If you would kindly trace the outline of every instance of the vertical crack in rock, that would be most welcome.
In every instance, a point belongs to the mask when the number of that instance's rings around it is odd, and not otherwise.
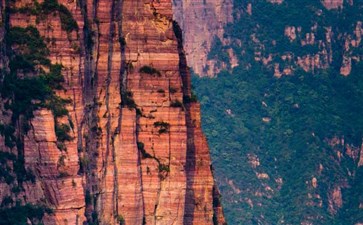
[[[99,187],[97,173],[98,143],[97,136],[93,128],[97,126],[97,110],[96,97],[97,71],[99,55],[99,43],[98,36],[94,37],[94,32],[92,28],[92,22],[89,18],[97,18],[97,0],[93,0],[91,7],[89,8],[86,0],[80,0],[78,2],[83,18],[84,25],[83,30],[83,43],[85,55],[84,63],[83,88],[83,97],[84,95],[83,104],[85,105],[84,112],[84,116],[82,124],[87,126],[84,128],[85,148],[83,153],[84,157],[84,170],[86,177],[85,193],[86,203],[86,212],[85,214],[88,222],[93,223],[98,221],[98,218],[96,210],[97,206],[97,200],[96,196],[99,196]],[[92,11],[90,16],[88,10]],[[96,57],[94,57],[94,53],[96,53]]]
[[[123,0],[81,0],[77,1],[57,0],[55,11],[61,8],[78,29],[71,31],[64,30],[64,20],[59,11],[40,17],[17,11],[10,14],[1,14],[0,21],[9,21],[9,25],[22,27],[35,26],[49,49],[49,59],[52,64],[62,64],[61,74],[64,78],[63,90],[53,90],[60,99],[71,99],[72,103],[66,105],[67,115],[63,117],[55,117],[50,109],[38,108],[29,122],[30,129],[27,133],[21,125],[24,118],[19,119],[14,126],[14,142],[25,143],[3,151],[19,151],[19,157],[23,159],[26,170],[34,170],[35,183],[24,181],[20,195],[24,203],[45,204],[54,210],[54,214],[46,214],[42,221],[45,225],[58,224],[105,224],[116,225],[123,221],[127,224],[212,224],[213,211],[212,196],[213,181],[209,166],[209,153],[199,128],[192,127],[200,122],[198,116],[199,108],[188,102],[190,97],[190,76],[187,69],[179,36],[173,29],[172,0],[147,1]],[[57,147],[59,131],[58,125],[69,125],[69,139]],[[12,47],[3,42],[5,22],[0,28],[0,57]],[[12,186],[0,181],[4,190],[0,195],[0,201],[7,195],[17,198],[11,192]],[[9,3],[14,7],[32,6],[28,1],[21,0]],[[0,122],[11,120],[11,111],[6,118],[0,113]],[[0,58],[1,68],[7,67],[6,57]],[[4,10],[5,0],[0,0],[0,11]],[[0,148],[4,146],[4,138],[0,134]],[[194,204],[191,211],[186,204]],[[3,111],[3,103],[0,103],[0,110]],[[199,142],[203,145],[199,151]],[[194,218],[189,220],[184,217]]]

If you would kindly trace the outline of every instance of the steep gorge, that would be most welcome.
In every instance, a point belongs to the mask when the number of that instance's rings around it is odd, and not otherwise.
[[[2,0],[0,5],[1,13],[0,43],[1,52],[0,153],[1,173],[0,192],[1,208],[4,224],[25,223],[35,224],[40,221],[46,224],[143,224],[225,224],[217,188],[214,183],[208,146],[200,126],[200,107],[191,94],[190,79],[182,44],[182,35],[178,24],[173,21],[172,0],[149,1],[117,0],[113,1],[103,0],[47,0],[43,1],[21,0],[14,1]],[[23,209],[29,209],[29,213],[21,213]]]

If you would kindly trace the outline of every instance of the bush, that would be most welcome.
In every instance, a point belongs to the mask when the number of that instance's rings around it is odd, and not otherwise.
[[[78,26],[72,15],[69,11],[64,5],[60,4],[59,4],[57,0],[45,0],[43,3],[39,4],[39,3],[35,1],[34,6],[30,7],[31,6],[27,6],[17,9],[18,12],[22,13],[26,13],[37,16],[36,21],[38,24],[40,20],[44,20],[46,16],[50,14],[58,11],[61,22],[61,28],[67,32],[68,33],[69,33],[75,30],[78,30]]]
[[[71,100],[63,99],[57,96],[54,96],[54,97],[48,100],[43,106],[51,110],[55,118],[64,116],[68,115],[68,111],[65,107],[65,105],[71,103]]]
[[[158,89],[157,92],[160,93],[164,93],[166,92],[162,89]]]
[[[183,101],[186,103],[193,103],[198,102],[197,96],[193,93],[192,92],[191,96],[183,96]]]
[[[61,22],[61,26],[63,30],[67,31],[69,33],[73,31],[74,31],[78,30],[78,26],[72,15],[69,11],[65,6],[60,4],[58,7],[59,14]]]
[[[177,89],[173,87],[170,87],[169,90],[170,93],[173,94],[177,92]]]
[[[130,109],[135,108],[136,110],[137,106],[135,102],[132,97],[133,97],[133,96],[132,92],[128,91],[126,93],[122,95],[123,98],[122,99],[121,106],[125,106],[129,108]]]
[[[169,131],[170,125],[169,123],[161,121],[157,121],[159,122],[154,122],[154,126],[155,128],[159,128],[159,134],[167,133]]]
[[[170,105],[170,106],[175,108],[179,107],[183,107],[183,105],[179,100],[175,100],[171,102]]]
[[[142,159],[151,158],[153,158],[153,156],[152,156],[148,153],[146,151],[144,147],[144,143],[142,142],[137,142],[137,145],[138,149],[141,153]]]
[[[163,172],[164,171],[169,173],[170,172],[170,168],[169,165],[161,164],[160,163],[158,167],[159,171],[159,172]]]
[[[27,220],[34,221],[41,221],[45,213],[46,214],[52,214],[53,212],[51,209],[45,206],[41,205],[37,205],[29,204],[21,205],[21,203],[20,202],[16,202],[15,206],[11,207],[5,207],[0,209],[0,218],[1,224],[10,224],[14,225],[27,224]]]
[[[65,155],[61,155],[58,160],[58,166],[60,167],[65,166],[65,162],[66,156]]]
[[[56,0],[46,0],[40,5],[42,12],[43,13],[48,14],[52,12],[57,11],[59,7],[58,1]]]
[[[126,45],[126,41],[124,37],[120,37],[119,40],[119,42],[121,46],[125,46]]]
[[[57,138],[58,141],[62,142],[67,141],[71,141],[72,139],[72,137],[68,134],[70,131],[70,126],[66,124],[56,124],[55,126],[55,130]]]
[[[117,221],[119,224],[120,225],[125,225],[125,221],[122,215],[117,215]]]
[[[61,84],[63,81],[64,83],[64,78],[62,74],[61,73],[63,66],[60,64],[55,64],[50,66],[50,73],[44,75],[44,78],[47,83],[51,88],[55,89],[60,90],[63,88]]]
[[[139,70],[140,73],[144,73],[152,75],[156,75],[155,74],[159,76],[161,76],[160,70],[159,72],[157,69],[156,69],[150,66],[146,66],[146,65],[142,67]]]
[[[15,179],[11,173],[10,172],[11,170],[8,165],[8,161],[14,162],[16,160],[16,156],[14,154],[0,151],[0,179],[8,184],[12,184]]]
[[[16,46],[16,48],[14,56],[9,63],[11,70],[15,72],[20,69],[26,72],[30,71],[34,71],[36,65],[41,65],[50,66],[50,60],[46,58],[49,54],[49,51],[41,36],[36,28],[32,26],[29,26],[25,28],[19,27],[12,27],[9,31],[6,36],[6,42],[12,46]]]

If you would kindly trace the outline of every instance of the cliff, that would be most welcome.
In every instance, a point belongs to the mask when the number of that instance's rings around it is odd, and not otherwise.
[[[200,126],[200,108],[191,93],[190,78],[183,49],[181,31],[177,23],[173,22],[172,4],[170,0],[152,1],[110,1],[106,0],[88,1],[44,0],[1,1],[1,70],[4,77],[1,81],[0,122],[1,175],[2,179],[0,197],[2,204],[0,215],[10,224],[17,220],[21,223],[70,224],[225,224],[219,198],[219,193],[214,183],[208,146]],[[30,213],[20,213],[30,207]]]
[[[184,47],[188,64],[192,68],[194,72],[202,76],[213,76],[221,70],[221,69],[226,68],[227,64],[219,65],[220,62],[210,58],[209,54],[213,45],[215,38],[221,39],[226,45],[229,40],[224,38],[224,29],[226,24],[233,22],[233,0],[207,0],[209,1],[201,0],[192,1],[186,0],[182,1],[173,1],[174,12],[174,18],[180,25],[183,31],[184,41]],[[233,63],[234,53],[230,48],[230,54],[232,63]]]

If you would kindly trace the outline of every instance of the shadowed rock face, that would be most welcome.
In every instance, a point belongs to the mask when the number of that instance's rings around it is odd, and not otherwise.
[[[12,51],[1,51],[1,68],[7,68],[7,57],[13,58],[13,52],[21,52],[21,45],[11,46],[3,41],[4,31],[19,27],[35,26],[49,51],[50,63],[62,65],[63,89],[55,90],[55,95],[63,99],[69,99],[65,105],[68,114],[56,116],[53,110],[40,106],[33,111],[33,116],[26,120],[22,114],[16,116],[4,106],[12,97],[1,97],[0,110],[0,125],[14,127],[13,135],[20,144],[11,146],[4,133],[0,132],[0,149],[23,159],[22,167],[34,176],[32,180],[11,183],[1,182],[0,199],[8,198],[36,205],[43,205],[54,210],[52,214],[45,214],[42,220],[44,224],[80,224],[84,223],[117,224],[124,222],[130,224],[225,224],[217,190],[214,184],[208,146],[200,126],[200,106],[191,98],[190,77],[183,49],[181,31],[177,23],[173,23],[172,0],[146,1],[125,0],[121,1],[98,0],[94,1],[83,0],[77,1],[61,0],[35,3],[30,0],[20,0],[9,3],[2,0],[1,28],[0,33],[1,48],[6,47]],[[18,76],[33,78],[39,76],[43,70],[47,72],[50,68],[40,65],[30,72],[25,72],[21,69],[12,72]],[[68,136],[61,141],[61,132],[66,132]],[[11,170],[15,170],[10,161],[5,159]],[[21,187],[17,194],[13,192],[14,187]],[[20,123],[27,125],[27,129],[21,128]],[[3,10],[6,3],[9,10]]]

